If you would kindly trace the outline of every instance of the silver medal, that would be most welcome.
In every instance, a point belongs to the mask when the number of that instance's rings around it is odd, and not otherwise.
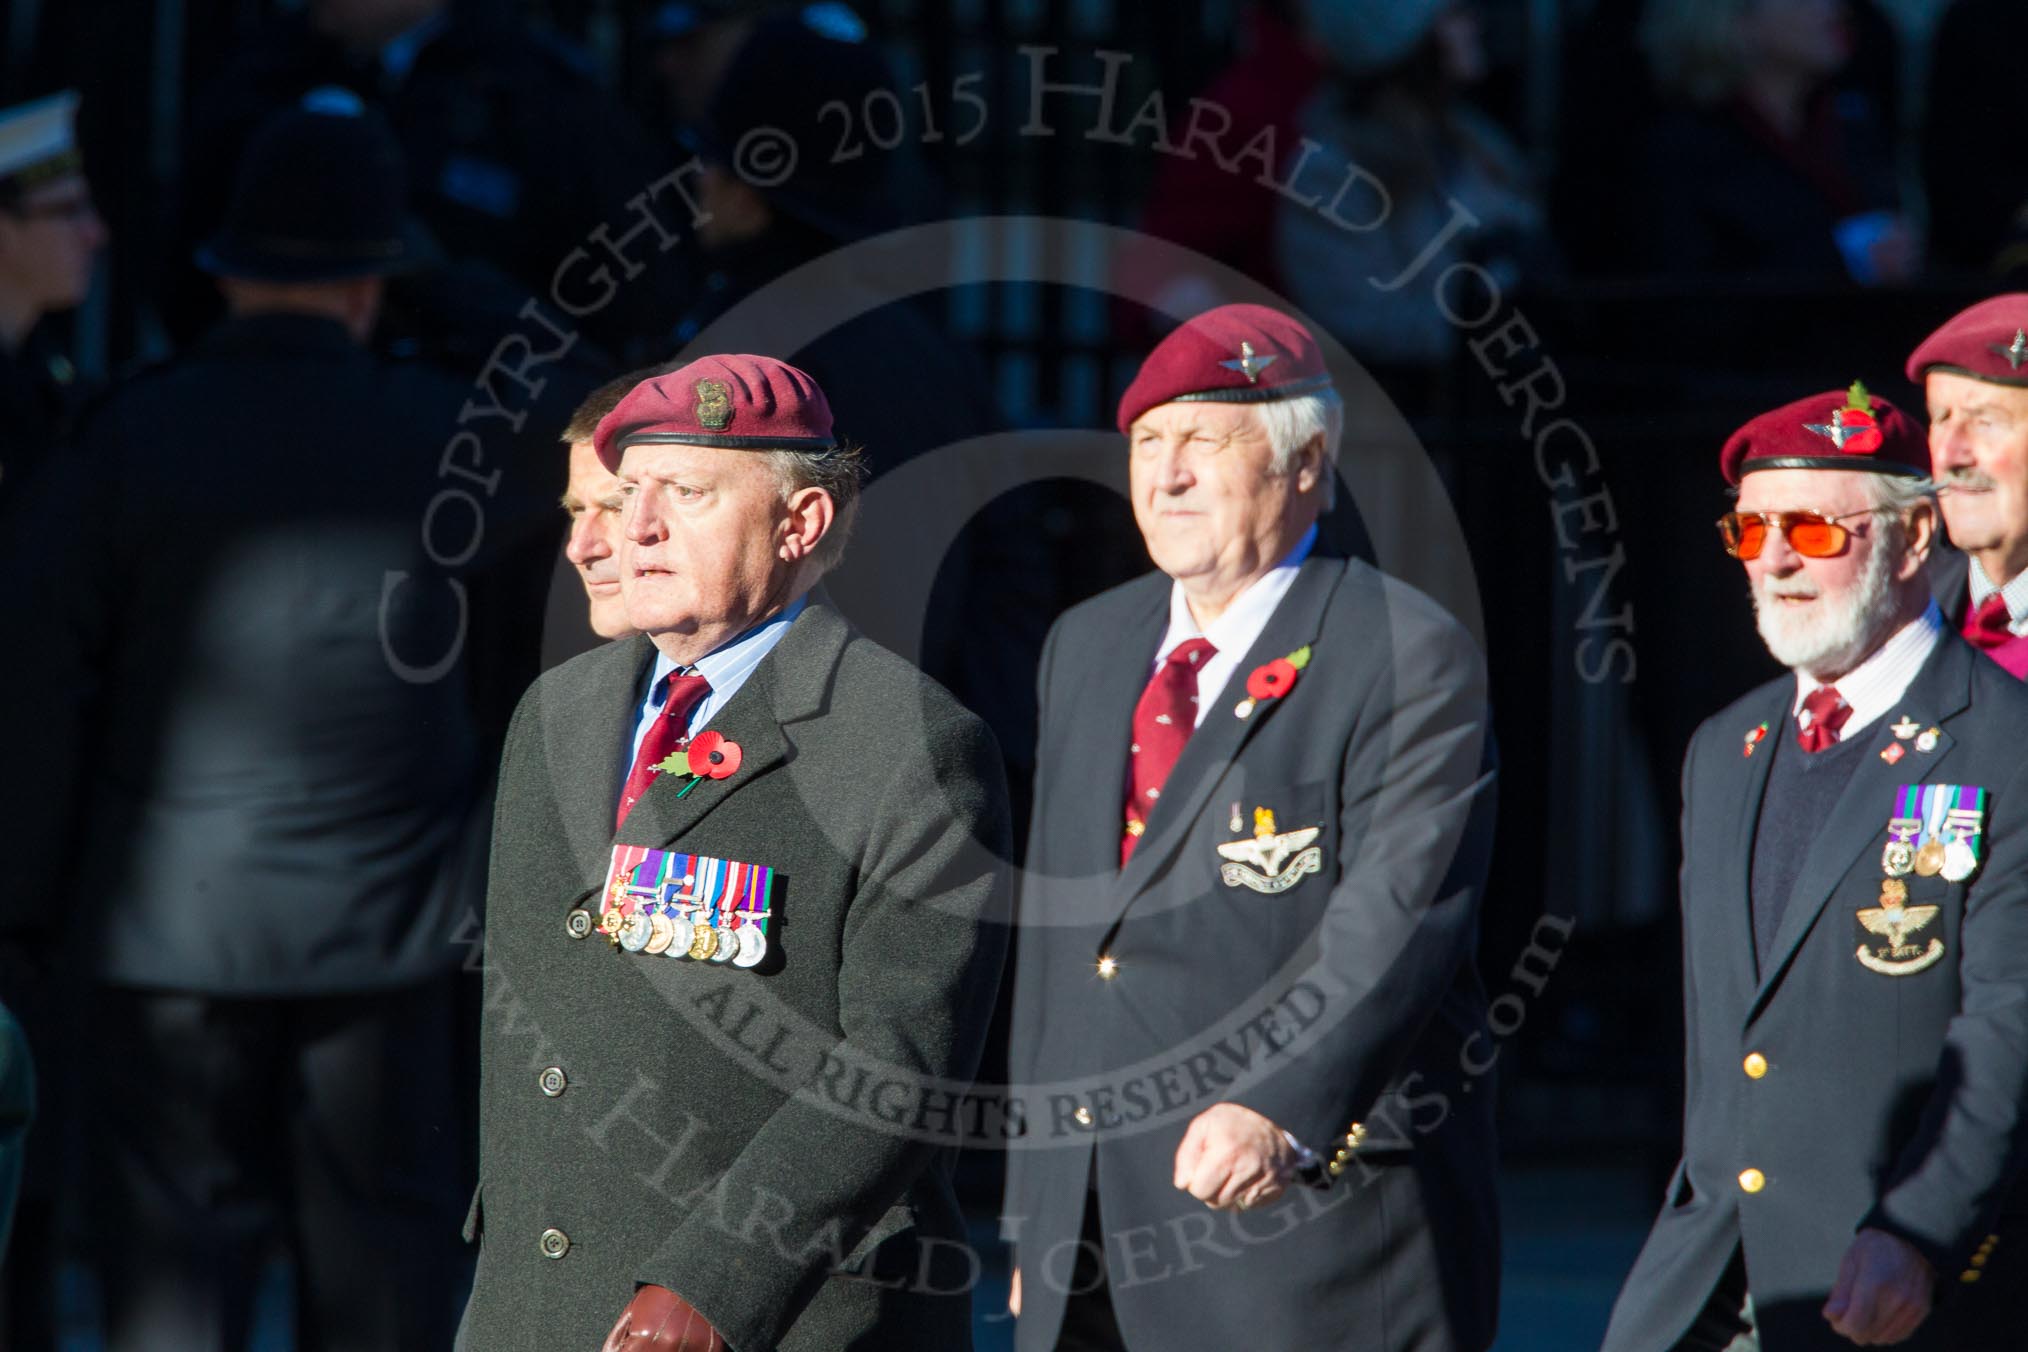
[[[767,949],[765,937],[758,924],[748,923],[738,931],[739,937],[738,950],[732,961],[739,967],[750,968],[758,964],[765,956]]]

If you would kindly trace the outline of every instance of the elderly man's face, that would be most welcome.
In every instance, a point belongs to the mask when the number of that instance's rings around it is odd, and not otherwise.
[[[1240,586],[1274,566],[1315,518],[1322,463],[1321,447],[1305,448],[1283,473],[1273,467],[1273,449],[1254,409],[1248,405],[1216,402],[1171,402],[1146,411],[1129,429],[1131,496],[1136,519],[1155,565],[1172,577],[1214,592]]]
[[[1933,474],[1939,485],[1939,499],[1952,543],[1973,552],[1997,551],[2002,557],[2028,563],[2028,493],[2028,391],[1946,372],[1932,371],[1925,380]],[[2009,577],[1993,577],[1994,582],[2006,583]]]
[[[576,569],[588,597],[590,627],[602,638],[618,638],[631,632],[622,599],[618,553],[621,542],[621,516],[626,503],[623,482],[604,468],[590,442],[577,442],[570,446],[568,480],[562,504],[571,521],[565,555]]]
[[[1861,516],[1873,506],[1867,473],[1798,469],[1752,471],[1743,477],[1736,509],[1741,512],[1813,511],[1824,517],[1840,517],[1849,537],[1840,553],[1819,559],[1797,554],[1784,532],[1771,529],[1758,557],[1743,562],[1751,587],[1759,631],[1773,656],[1786,666],[1829,680],[1851,669],[1888,635],[1902,605],[1899,589],[1921,566],[1920,560],[1902,546],[1886,511]]]
[[[626,497],[618,571],[627,622],[654,637],[662,651],[679,661],[694,661],[742,632],[791,599],[794,569],[783,553],[795,525],[779,478],[766,455],[737,449],[683,445],[637,445],[626,450],[619,470]]]

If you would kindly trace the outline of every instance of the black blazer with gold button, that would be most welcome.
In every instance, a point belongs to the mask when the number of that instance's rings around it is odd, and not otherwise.
[[[969,1266],[949,1172],[958,1122],[948,1106],[974,1073],[996,996],[1005,941],[1007,822],[1003,773],[989,732],[933,682],[855,632],[819,595],[709,725],[741,747],[740,768],[725,780],[656,779],[615,836],[613,821],[627,743],[654,651],[643,637],[600,647],[544,675],[520,703],[504,754],[493,843],[485,956],[479,1192],[469,1230],[481,1242],[476,1280],[459,1341],[470,1352],[595,1348],[641,1282],[667,1286],[689,1299],[740,1352],[831,1352],[847,1346],[937,1352],[969,1346]],[[626,951],[566,924],[574,908],[596,909],[616,841],[774,868],[769,955],[753,967]]]
[[[1052,1347],[1063,1318],[1089,1181],[1107,1237],[1111,1299],[1129,1347],[1480,1349],[1491,1341],[1497,1296],[1497,1234],[1486,1006],[1472,960],[1494,801],[1482,656],[1464,629],[1423,595],[1359,562],[1313,554],[1291,587],[1184,748],[1126,868],[1118,863],[1131,718],[1167,623],[1171,580],[1155,573],[1073,609],[1054,627],[1043,659],[1036,810],[1019,909],[1012,1056],[1028,1129],[1010,1153],[1005,1230],[1014,1238],[1025,1290],[1016,1343],[1024,1352]],[[1277,1203],[1246,1213],[1215,1213],[1172,1185],[1173,1157],[1190,1119],[1220,1100],[1253,1107],[1337,1167],[1330,1189],[1295,1188]],[[1288,693],[1239,710],[1250,671],[1307,647],[1308,659]]]
[[[1861,732],[1869,749],[1807,852],[1769,953],[1756,962],[1748,893],[1755,831],[1772,757],[1746,739],[1763,722],[1769,738],[1787,735],[1796,683],[1787,675],[1761,687],[1699,727],[1684,765],[1682,904],[1687,1074],[1683,1156],[1654,1227],[1621,1294],[1605,1344],[1613,1352],[1660,1352],[1677,1344],[1740,1244],[1766,1349],[1849,1349],[1820,1316],[1856,1230],[1869,1225],[1902,1235],[1926,1255],[1937,1272],[1939,1305],[1905,1349],[2028,1347],[2028,1307],[2017,1298],[2028,1231],[2009,1196],[2028,1131],[2028,688],[1949,632],[1889,713]],[[1901,787],[1914,784],[1976,786],[1987,790],[1983,863],[1965,881],[1908,873],[1900,948],[1880,930],[1885,848]]]

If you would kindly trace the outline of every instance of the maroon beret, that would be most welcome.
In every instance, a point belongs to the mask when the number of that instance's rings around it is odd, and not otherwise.
[[[1116,423],[1123,433],[1147,410],[1168,402],[1193,401],[1254,403],[1292,398],[1329,388],[1332,383],[1317,342],[1303,325],[1286,315],[1258,304],[1229,304],[1200,314],[1174,330],[1151,352],[1121,399]]]
[[[1721,453],[1721,470],[1728,484],[1737,485],[1746,472],[1774,469],[1840,469],[1925,478],[1931,469],[1925,433],[1886,399],[1869,394],[1862,383],[1856,382],[1848,390],[1828,392],[1797,401],[1756,417],[1731,435]]]
[[[1984,300],[1958,313],[1923,341],[1908,359],[1906,374],[1910,380],[1920,385],[1929,369],[1940,369],[2000,384],[2028,386],[2028,319],[2028,293],[2010,293]]]
[[[598,425],[592,438],[596,455],[609,472],[616,472],[627,447],[644,444],[681,444],[746,449],[835,450],[832,414],[825,395],[808,374],[772,357],[738,354],[701,358],[673,372],[652,376],[637,384]]]

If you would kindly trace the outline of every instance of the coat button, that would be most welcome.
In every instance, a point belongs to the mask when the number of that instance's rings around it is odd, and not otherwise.
[[[582,908],[575,908],[567,914],[565,924],[567,934],[571,939],[582,940],[590,934],[594,926],[590,913]]]
[[[1079,1105],[1072,1114],[1074,1122],[1083,1127],[1090,1127],[1093,1122],[1093,1114],[1087,1106]]]
[[[1769,1064],[1765,1057],[1759,1052],[1748,1053],[1743,1062],[1743,1068],[1746,1075],[1750,1078],[1757,1080],[1763,1078],[1768,1072]]]
[[[1960,1281],[1967,1284],[1974,1283],[1980,1279],[1981,1273],[1975,1269],[1968,1269],[1960,1273]]]
[[[1756,1194],[1763,1190],[1766,1184],[1766,1179],[1764,1173],[1756,1168],[1747,1168],[1738,1175],[1738,1182],[1741,1189],[1748,1194]]]
[[[1111,954],[1100,955],[1095,968],[1100,979],[1111,980],[1117,975],[1119,963]]]
[[[539,1243],[542,1255],[550,1259],[562,1259],[570,1248],[570,1240],[560,1229],[550,1228],[542,1232]]]
[[[552,1066],[541,1071],[538,1080],[539,1088],[544,1095],[552,1098],[559,1097],[568,1086],[568,1080],[563,1070],[559,1067]]]

